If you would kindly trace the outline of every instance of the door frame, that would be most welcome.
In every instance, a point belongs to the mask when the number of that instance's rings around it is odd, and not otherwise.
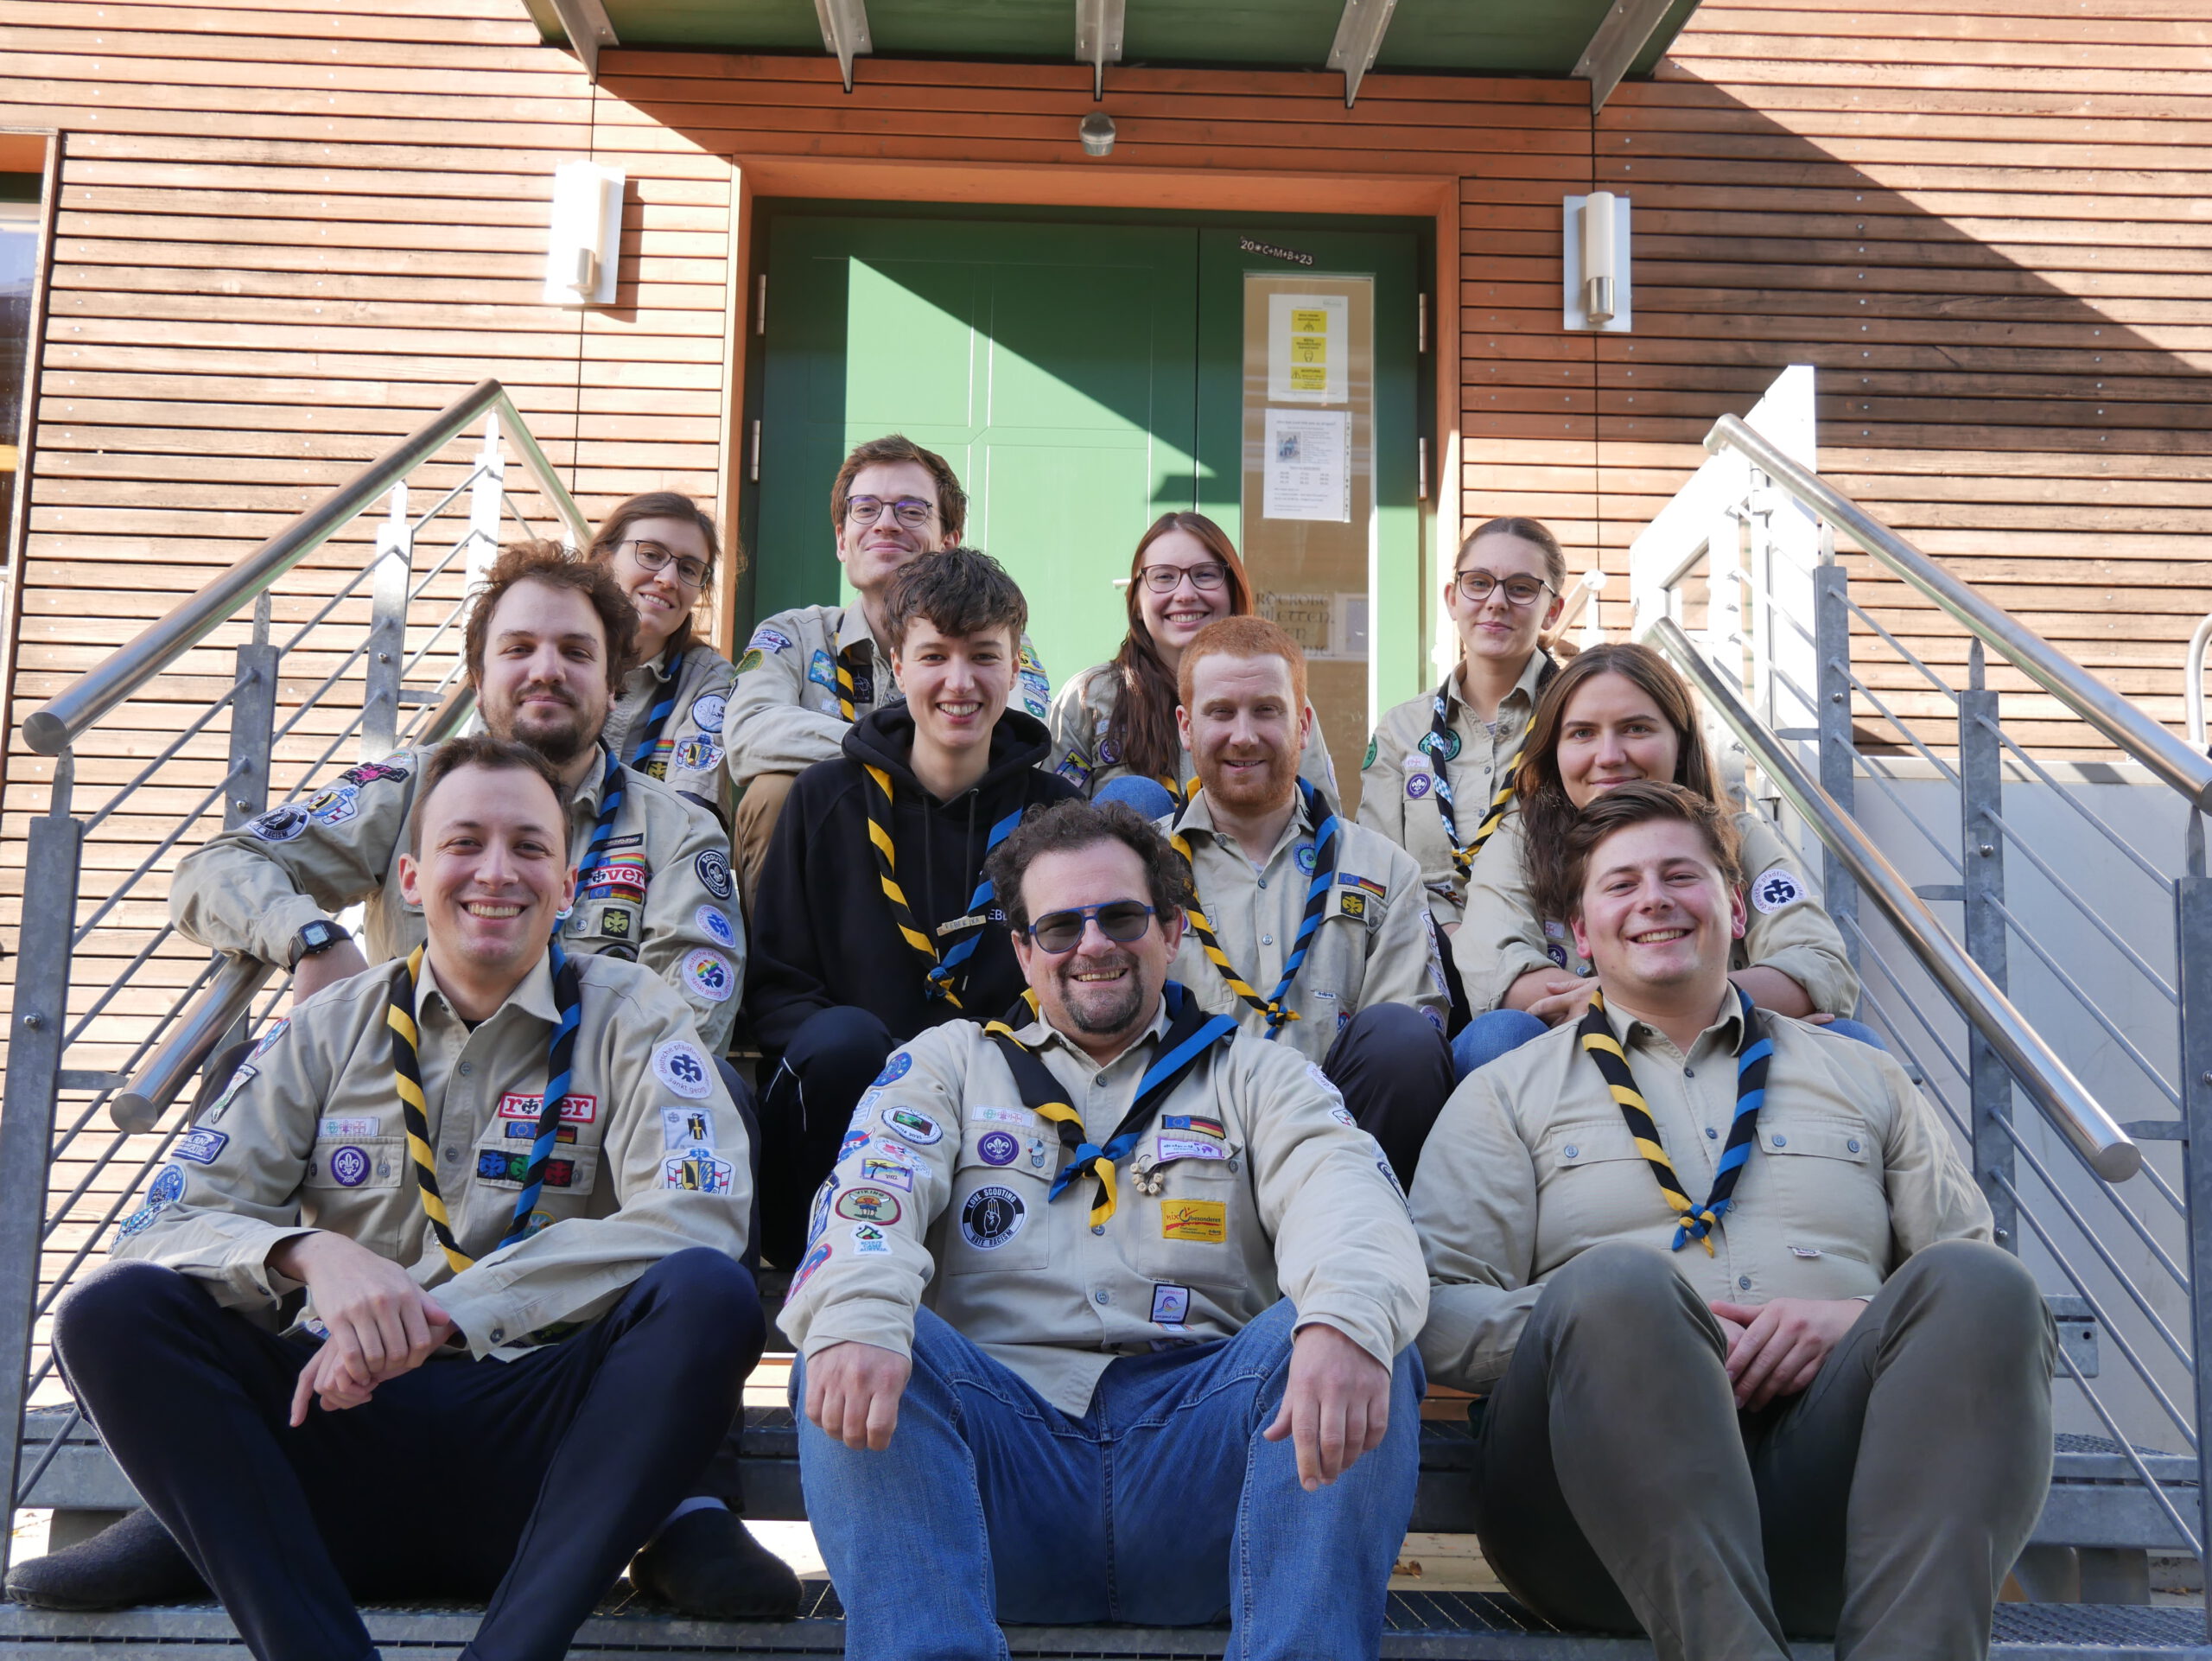
[[[918,162],[876,159],[732,156],[732,328],[726,379],[724,525],[744,527],[753,515],[753,421],[758,411],[762,353],[748,349],[762,335],[759,282],[766,271],[754,207],[783,201],[997,208],[1131,211],[1169,220],[1198,215],[1210,221],[1328,220],[1338,221],[1422,220],[1433,226],[1433,264],[1426,277],[1430,339],[1421,370],[1431,384],[1433,444],[1420,554],[1421,639],[1431,639],[1440,550],[1456,549],[1460,526],[1459,178],[1453,174],[1366,174],[1155,169],[1100,162],[1084,166]],[[750,606],[752,582],[734,571],[717,593],[714,634],[727,656],[735,654],[740,617]]]

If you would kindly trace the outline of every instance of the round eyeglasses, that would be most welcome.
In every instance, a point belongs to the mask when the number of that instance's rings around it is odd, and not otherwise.
[[[1153,907],[1134,901],[1120,901],[1049,913],[1035,920],[1026,932],[1033,946],[1051,955],[1064,955],[1079,945],[1089,921],[1094,919],[1105,939],[1116,944],[1130,944],[1144,935],[1154,913]]]

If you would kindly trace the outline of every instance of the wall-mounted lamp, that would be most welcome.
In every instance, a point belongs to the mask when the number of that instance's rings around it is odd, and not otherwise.
[[[571,162],[556,169],[543,295],[545,303],[566,306],[602,306],[613,303],[616,291],[625,173],[587,162]]]
[[[1116,128],[1111,118],[1101,112],[1093,112],[1085,116],[1079,124],[1078,135],[1085,153],[1096,156],[1103,156],[1111,153],[1116,139]]]
[[[1630,332],[1631,328],[1630,237],[1630,201],[1625,195],[1598,191],[1586,196],[1565,198],[1563,218],[1563,327],[1570,331]]]

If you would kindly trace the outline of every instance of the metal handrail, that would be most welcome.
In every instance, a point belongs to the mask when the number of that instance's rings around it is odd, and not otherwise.
[[[2185,665],[2183,691],[2186,724],[2190,744],[2201,753],[2208,742],[2203,679],[2208,646],[2212,644],[2212,613],[2197,624],[2190,642]]]
[[[23,741],[40,754],[59,755],[91,726],[232,617],[403,478],[489,411],[505,417],[503,430],[581,548],[589,542],[589,526],[499,381],[488,379],[249,554],[29,716],[21,725]]]
[[[1919,964],[1991,1046],[2031,1099],[2098,1175],[2113,1183],[2126,1180],[2141,1168],[2142,1153],[1984,971],[1964,951],[1852,818],[1741,703],[1735,691],[1673,620],[1658,619],[1644,633],[1644,640],[1669,656],[1899,934]]]
[[[137,1132],[150,1130],[177,1096],[195,1078],[223,1038],[246,1013],[258,990],[276,971],[276,966],[254,958],[233,955],[227,958],[213,982],[108,1108],[111,1120],[120,1130]]]
[[[1738,417],[1724,414],[1704,441],[1709,450],[1732,449],[1745,456],[1781,490],[1840,531],[2028,676],[2031,679],[2202,811],[2212,811],[2212,759],[2175,736],[2001,608],[1994,605]]]

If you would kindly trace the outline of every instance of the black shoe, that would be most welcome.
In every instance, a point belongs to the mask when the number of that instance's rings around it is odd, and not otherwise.
[[[6,1597],[20,1605],[51,1611],[97,1612],[143,1605],[201,1601],[213,1595],[174,1538],[149,1510],[132,1511],[101,1532],[67,1549],[27,1561],[11,1569],[5,1580]]]
[[[738,1516],[723,1508],[690,1511],[668,1526],[633,1559],[629,1574],[633,1587],[641,1594],[696,1618],[728,1620],[786,1620],[797,1615],[801,1586],[791,1568],[753,1538]]]

